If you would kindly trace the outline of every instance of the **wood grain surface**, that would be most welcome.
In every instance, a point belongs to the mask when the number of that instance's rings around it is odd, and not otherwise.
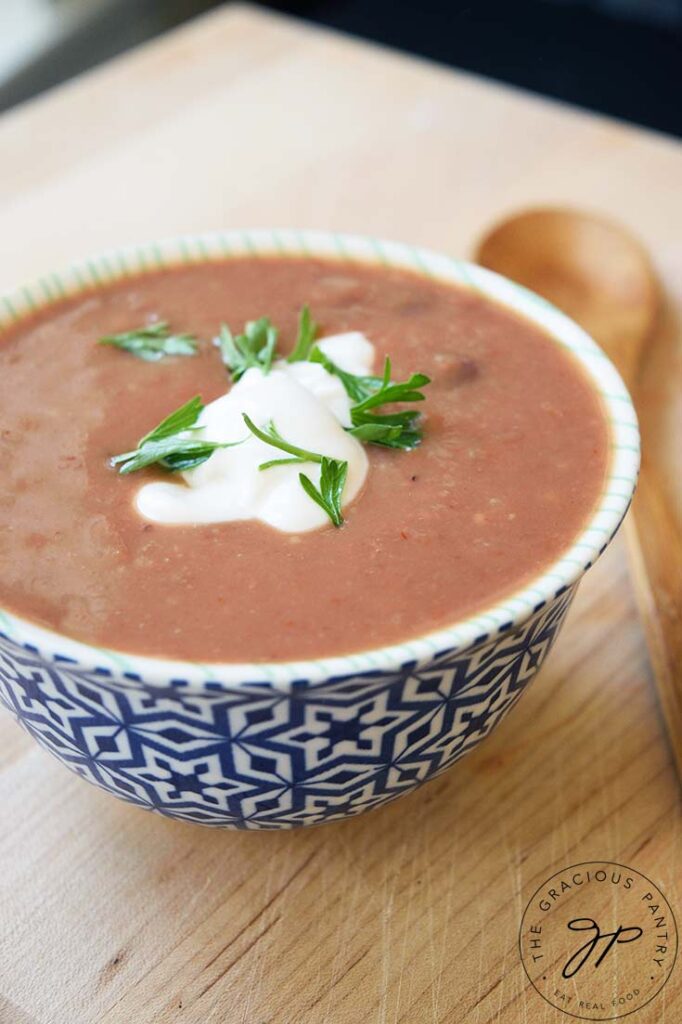
[[[585,580],[548,666],[512,714],[472,755],[420,791],[362,819],[296,833],[222,833],[157,819],[84,785],[44,753],[5,715],[0,715],[0,1024],[554,1024],[570,1019],[541,1000],[524,975],[516,944],[523,908],[538,884],[567,864],[592,859],[619,860],[654,879],[682,919],[682,843],[679,793],[630,583],[623,539],[619,538]],[[465,255],[486,225],[517,206],[562,202],[591,207],[619,218],[644,240],[667,284],[672,311],[682,311],[679,221],[682,151],[666,139],[237,5],[221,11],[0,119],[0,288],[11,286],[78,256],[121,243],[213,227],[310,226],[382,235]],[[646,369],[652,434],[675,479],[680,410],[669,364]],[[681,964],[651,1005],[628,1018],[635,1024],[675,1024],[682,1019]]]

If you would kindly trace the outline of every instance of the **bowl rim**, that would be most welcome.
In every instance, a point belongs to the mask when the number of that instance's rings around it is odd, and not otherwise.
[[[120,677],[154,686],[188,687],[206,691],[258,686],[287,691],[302,686],[314,686],[340,678],[391,674],[495,640],[523,623],[572,587],[607,547],[627,511],[636,485],[640,458],[639,432],[633,403],[617,370],[585,331],[546,300],[514,282],[474,264],[408,244],[328,231],[283,229],[245,229],[186,234],[155,242],[119,247],[71,264],[64,271],[51,273],[0,297],[0,334],[37,311],[78,294],[85,294],[127,277],[166,268],[245,256],[312,256],[404,268],[478,292],[540,326],[555,343],[574,353],[601,399],[610,435],[610,463],[601,496],[588,522],[561,556],[522,586],[477,612],[448,626],[395,644],[327,658],[265,663],[195,662],[138,655],[88,644],[40,626],[0,607],[0,637],[53,664],[103,677]]]

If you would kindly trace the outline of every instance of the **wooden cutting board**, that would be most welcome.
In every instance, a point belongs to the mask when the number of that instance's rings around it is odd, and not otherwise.
[[[620,537],[585,581],[547,668],[496,734],[445,776],[383,810],[343,824],[286,834],[225,834],[162,820],[118,803],[71,776],[25,736],[6,714],[0,715],[0,1024],[467,1024],[539,1024],[572,1019],[546,1004],[527,982],[516,944],[524,906],[535,889],[558,869],[580,861],[609,859],[633,867],[659,884],[682,922],[682,850],[679,794],[629,580],[624,545]],[[0,288],[9,287],[75,257],[124,242],[201,229],[246,226],[313,226],[393,237],[463,255],[488,223],[513,208],[550,201],[592,207],[620,219],[645,241],[667,283],[675,316],[682,312],[682,250],[679,233],[682,149],[672,141],[237,4],[208,17],[0,119]],[[673,433],[680,428],[673,360],[647,378],[657,449],[675,471]],[[635,1024],[674,1024],[682,1019],[682,964],[652,1004],[628,1018]]]

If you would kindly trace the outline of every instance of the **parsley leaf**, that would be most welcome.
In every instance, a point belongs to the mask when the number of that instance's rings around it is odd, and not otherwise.
[[[405,382],[391,383],[391,360],[387,358],[385,362],[384,373],[378,389],[353,406],[350,411],[352,426],[348,431],[359,440],[388,447],[406,450],[412,449],[421,442],[421,432],[417,427],[419,413],[415,411],[403,411],[392,413],[376,413],[371,411],[387,404],[424,401],[424,396],[419,389],[430,382],[430,378],[423,374],[414,374]]]
[[[268,317],[262,317],[257,320],[247,322],[243,334],[234,336],[226,324],[222,325],[217,343],[221,353],[222,361],[231,374],[233,382],[237,382],[248,369],[255,367],[267,374],[270,370],[275,353],[278,331],[272,324]]]
[[[119,473],[128,474],[157,463],[172,471],[179,471],[191,469],[205,462],[217,449],[228,447],[228,445],[194,439],[185,439],[177,437],[171,437],[161,441],[140,444],[137,449],[111,458],[110,462],[111,466],[120,466]]]
[[[197,352],[197,343],[195,338],[188,333],[172,334],[167,321],[157,321],[129,331],[105,336],[99,339],[98,344],[112,346],[128,352],[143,360],[153,362],[158,361],[169,355],[194,356]]]
[[[343,370],[329,358],[319,346],[315,346],[307,359],[311,362],[321,364],[330,374],[339,377],[349,397],[356,402],[361,402],[366,398],[375,393],[382,386],[382,378],[374,376],[358,376]]]
[[[420,415],[416,412],[408,411],[389,414],[377,414],[368,411],[388,403],[421,401],[424,397],[418,389],[429,382],[429,378],[421,374],[414,375],[405,383],[391,383],[390,378],[391,367],[390,360],[386,360],[383,377],[354,375],[338,367],[319,347],[315,347],[309,357],[309,361],[319,363],[330,373],[340,379],[348,395],[356,404],[350,409],[352,426],[348,431],[360,441],[405,450],[413,449],[421,440],[421,433],[416,426]]]
[[[168,416],[156,427],[140,440],[136,449],[112,457],[109,462],[112,467],[119,466],[119,473],[128,474],[157,463],[174,472],[191,469],[205,462],[217,449],[230,447],[239,442],[229,444],[213,442],[190,437],[182,437],[182,433],[198,429],[195,425],[204,407],[200,397],[196,396]]]
[[[265,443],[288,453],[293,458],[272,460],[259,465],[260,470],[267,469],[275,465],[309,462],[321,463],[323,459],[321,455],[294,445],[286,441],[278,432],[272,419],[264,429],[258,428],[246,413],[241,413],[246,425],[253,435]]]
[[[341,498],[347,476],[348,462],[322,457],[319,491],[309,478],[303,473],[299,473],[299,481],[306,492],[328,515],[335,527],[340,527],[344,522],[341,507]]]
[[[311,348],[314,342],[317,331],[317,324],[312,320],[308,306],[304,305],[299,315],[299,324],[297,340],[294,349],[287,358],[288,363],[308,360]]]
[[[277,465],[311,462],[321,464],[320,486],[319,491],[305,474],[299,473],[299,481],[306,492],[325,512],[336,527],[340,527],[344,521],[341,510],[341,499],[347,475],[348,465],[347,461],[334,459],[299,447],[289,443],[280,435],[272,420],[263,431],[256,426],[247,414],[242,413],[244,421],[251,433],[263,442],[288,453],[289,458],[271,460],[258,465],[261,471]]]
[[[374,444],[409,450],[418,444],[421,436],[418,431],[411,431],[412,422],[402,425],[393,425],[380,422],[378,416],[371,419],[367,417],[365,422],[347,429],[349,433],[360,441],[369,444]]]
[[[160,440],[194,427],[196,422],[204,408],[201,398],[197,395],[182,406],[175,410],[165,418],[151,431],[140,440],[139,445]]]

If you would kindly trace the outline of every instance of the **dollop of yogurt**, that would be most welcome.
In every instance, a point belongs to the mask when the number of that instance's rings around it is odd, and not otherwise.
[[[290,464],[259,470],[259,464],[279,457],[286,458],[287,454],[263,442],[248,431],[241,414],[246,413],[258,427],[265,428],[272,420],[281,436],[294,445],[349,463],[342,501],[344,508],[361,491],[369,467],[364,446],[343,429],[350,425],[351,401],[340,380],[317,363],[276,361],[267,374],[256,368],[249,369],[227,393],[206,406],[196,424],[200,430],[191,436],[217,442],[243,442],[214,452],[206,462],[181,474],[185,483],[155,482],[142,486],[134,499],[138,512],[146,519],[163,524],[201,524],[256,519],[284,532],[306,532],[330,523],[327,515],[302,489],[298,473],[303,472],[319,487],[320,467],[318,463]],[[318,340],[316,344],[341,370],[358,375],[371,374],[375,348],[361,332],[350,332]]]

